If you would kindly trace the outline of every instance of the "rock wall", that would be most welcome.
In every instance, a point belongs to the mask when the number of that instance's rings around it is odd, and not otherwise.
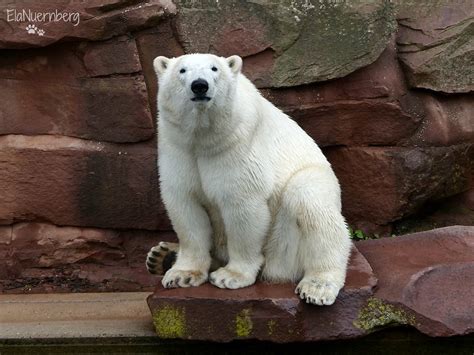
[[[0,4],[0,236],[0,290],[4,292],[48,291],[135,290],[151,288],[156,281],[145,272],[144,259],[147,250],[158,241],[175,238],[159,197],[156,158],[155,118],[157,84],[151,61],[158,55],[175,56],[192,52],[210,52],[225,56],[237,54],[244,58],[244,72],[273,103],[292,116],[323,148],[342,184],[344,212],[352,228],[382,236],[455,223],[474,224],[474,199],[472,169],[474,165],[473,34],[474,5],[464,1],[436,1],[428,5],[417,2],[390,2],[282,1],[252,2],[238,1],[144,0],[140,1],[96,0],[84,3],[47,0],[35,3],[24,1]],[[77,14],[78,21],[28,21],[23,14],[55,12]]]

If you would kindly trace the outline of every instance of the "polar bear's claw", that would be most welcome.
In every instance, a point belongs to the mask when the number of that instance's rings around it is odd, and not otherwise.
[[[306,303],[318,305],[331,305],[334,303],[339,292],[339,288],[334,282],[326,281],[319,279],[311,278],[313,279],[304,279],[300,282],[295,290],[295,293],[298,294],[301,299],[306,301]]]
[[[159,275],[163,274],[166,270],[170,269],[176,258],[176,253],[178,246],[176,243],[160,242],[158,245],[151,248],[147,255],[146,261],[146,265],[147,269],[151,274],[155,274]]]

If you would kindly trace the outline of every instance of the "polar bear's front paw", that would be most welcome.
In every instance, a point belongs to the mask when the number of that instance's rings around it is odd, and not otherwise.
[[[212,284],[220,288],[236,289],[246,287],[251,285],[255,283],[256,276],[252,276],[239,272],[231,270],[225,267],[222,267],[217,270],[211,273],[209,279]]]
[[[194,286],[198,286],[202,284],[207,281],[207,273],[199,271],[191,270],[180,270],[172,268],[167,271],[162,280],[162,285],[166,288],[189,287]]]
[[[295,293],[298,294],[301,299],[307,301],[305,302],[317,305],[332,305],[335,301],[340,289],[335,283],[331,281],[327,281],[323,279],[312,277],[314,278],[305,278],[299,282],[295,290]]]

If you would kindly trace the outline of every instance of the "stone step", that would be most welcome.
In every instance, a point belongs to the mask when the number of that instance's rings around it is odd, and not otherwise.
[[[156,335],[154,331],[146,300],[148,293],[144,292],[124,292],[120,293],[99,293],[0,295],[0,339],[5,340],[49,339],[68,338],[104,338],[127,337],[152,337]]]

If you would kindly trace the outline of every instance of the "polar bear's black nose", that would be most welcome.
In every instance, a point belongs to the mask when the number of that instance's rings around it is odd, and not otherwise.
[[[203,79],[196,79],[198,80],[194,80],[191,85],[191,90],[196,94],[200,95],[205,94],[208,90],[209,87],[207,81]]]

